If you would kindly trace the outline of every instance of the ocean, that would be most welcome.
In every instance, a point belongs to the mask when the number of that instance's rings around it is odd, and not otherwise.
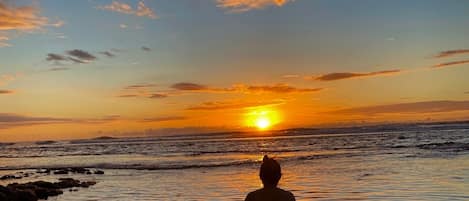
[[[100,138],[84,140],[9,143],[0,143],[0,175],[15,174],[19,172],[30,172],[31,176],[22,178],[0,180],[0,186],[15,182],[20,183],[39,180],[53,181],[65,175],[43,174],[35,173],[37,169],[69,167],[81,167],[104,170],[105,174],[101,175],[71,174],[66,176],[84,180],[92,180],[98,182],[93,187],[76,191],[67,191],[63,194],[49,199],[62,201],[97,200],[243,200],[247,193],[262,187],[258,174],[258,169],[263,156],[268,155],[277,159],[281,163],[283,175],[279,185],[283,189],[291,191],[298,200],[469,200],[469,123],[465,122],[448,123],[373,126],[333,129],[295,129],[280,131],[244,133],[231,133],[152,137],[116,138]]]

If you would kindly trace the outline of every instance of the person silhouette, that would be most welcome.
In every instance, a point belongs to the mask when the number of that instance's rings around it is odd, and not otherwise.
[[[266,155],[263,157],[263,161],[260,168],[259,176],[263,184],[263,188],[251,192],[246,196],[245,201],[295,201],[295,197],[291,192],[278,188],[277,185],[281,177],[281,168],[279,163],[275,160]]]

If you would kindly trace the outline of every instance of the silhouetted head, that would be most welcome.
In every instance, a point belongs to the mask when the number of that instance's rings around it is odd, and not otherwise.
[[[276,187],[281,177],[281,168],[279,163],[275,160],[266,155],[263,157],[263,161],[260,168],[260,172],[259,175],[264,187]]]

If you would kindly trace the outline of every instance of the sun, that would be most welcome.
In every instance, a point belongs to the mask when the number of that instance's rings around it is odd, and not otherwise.
[[[260,131],[268,130],[272,128],[272,127],[277,124],[281,122],[279,112],[273,109],[265,109],[256,108],[258,109],[253,109],[246,113],[246,119],[245,117],[246,126],[253,128],[255,128]]]
[[[260,130],[264,130],[270,127],[271,125],[271,123],[269,119],[264,117],[263,117],[256,119],[256,127]]]

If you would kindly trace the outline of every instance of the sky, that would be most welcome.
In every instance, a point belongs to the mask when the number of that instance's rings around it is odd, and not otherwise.
[[[100,136],[137,136],[242,130],[259,130],[259,121],[269,124],[269,129],[381,123],[463,120],[469,120],[469,2],[464,0],[445,1],[441,0],[396,0],[392,1],[370,0],[89,0],[72,1],[52,0],[0,0],[0,141],[25,141],[86,138]]]

